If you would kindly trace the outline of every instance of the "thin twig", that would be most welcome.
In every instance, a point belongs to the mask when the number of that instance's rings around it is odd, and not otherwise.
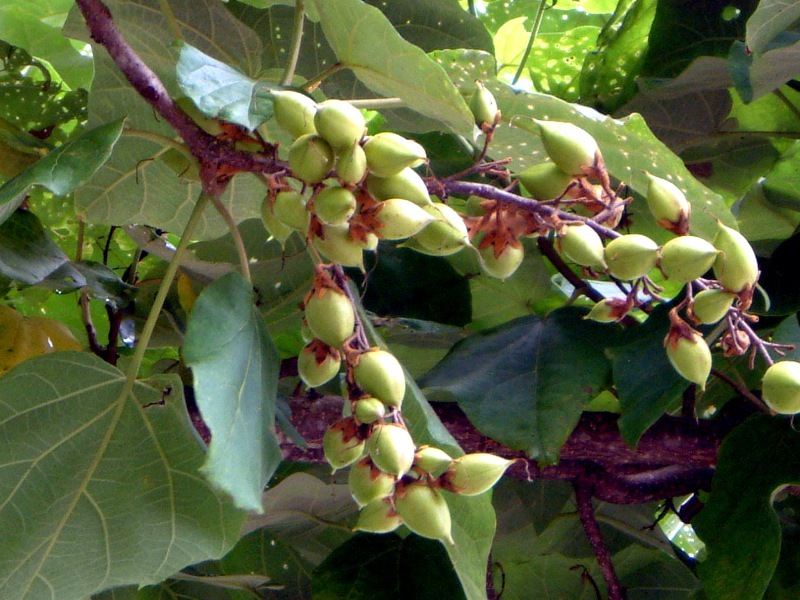
[[[512,80],[511,85],[515,85],[518,81],[521,75],[531,51],[534,42],[538,34],[546,7],[546,0],[542,0],[537,10],[528,43],[522,57],[518,68]]]
[[[800,109],[792,103],[786,95],[779,89],[775,89],[772,93],[781,100],[781,101],[793,114],[796,118],[800,118]]]
[[[249,260],[240,231],[231,214],[220,200],[220,198],[215,196],[213,202],[215,208],[225,221],[234,243],[239,260],[241,273],[244,279],[250,284],[252,280],[249,264]]]
[[[592,493],[590,485],[577,479],[574,486],[579,518],[592,547],[607,586],[609,600],[624,600],[625,594],[619,580],[612,562],[610,553],[603,539],[600,528],[595,516],[592,504]]]
[[[295,5],[295,11],[293,28],[288,58],[282,79],[281,78],[280,86],[287,86],[292,83],[298,61],[301,45],[305,20],[305,0],[296,0]]]

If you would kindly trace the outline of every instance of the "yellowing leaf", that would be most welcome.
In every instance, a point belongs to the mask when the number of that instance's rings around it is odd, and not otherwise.
[[[44,317],[26,317],[9,307],[0,305],[0,375],[27,359],[58,350],[80,350],[82,346],[62,322]]]

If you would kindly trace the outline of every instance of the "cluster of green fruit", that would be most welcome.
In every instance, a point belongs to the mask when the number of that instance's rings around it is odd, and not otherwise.
[[[493,486],[512,462],[489,454],[471,454],[454,459],[441,450],[430,446],[417,447],[402,420],[401,409],[406,390],[405,372],[392,353],[376,348],[362,348],[355,333],[356,325],[354,309],[347,295],[323,265],[319,265],[312,289],[304,301],[306,346],[298,356],[298,372],[308,387],[319,386],[335,377],[344,361],[349,399],[349,415],[328,427],[323,438],[324,457],[335,470],[350,466],[349,483],[353,497],[361,508],[357,529],[377,533],[389,532],[404,524],[419,535],[452,543],[449,509],[440,489],[465,495],[481,494]]]

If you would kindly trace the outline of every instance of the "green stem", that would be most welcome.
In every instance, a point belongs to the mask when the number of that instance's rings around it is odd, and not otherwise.
[[[183,257],[190,242],[194,231],[201,219],[204,208],[212,197],[202,191],[195,205],[173,256],[168,265],[140,336],[136,343],[136,348],[126,374],[126,383],[120,397],[127,396],[132,390],[139,372],[143,359],[157,322],[158,318]]]
[[[304,89],[308,92],[314,91],[324,79],[337,72],[347,67],[340,63],[336,63],[304,84]]]
[[[772,93],[779,98],[780,101],[786,105],[789,110],[793,113],[795,117],[800,118],[800,109],[792,103],[786,95],[779,89],[775,89]]]
[[[468,9],[471,15],[475,17],[477,17],[477,11],[475,3],[475,0],[468,0]]]
[[[292,83],[299,56],[304,26],[305,14],[305,0],[296,0],[295,5],[295,9],[294,22],[288,60],[284,73],[280,83],[281,86],[287,86]]]
[[[183,41],[185,41],[177,20],[169,4],[168,0],[159,0],[159,6],[167,22],[169,28],[174,38]]]
[[[523,71],[535,40],[538,34],[546,7],[546,0],[542,0],[539,5],[528,42],[528,43],[522,57],[518,68],[511,83],[513,86],[517,83]]]
[[[348,100],[347,102],[357,108],[372,110],[382,110],[394,108],[401,108],[406,106],[405,102],[399,98],[392,97],[390,98],[380,98],[364,99]]]
[[[239,230],[231,214],[218,197],[213,197],[214,206],[218,213],[222,216],[226,223],[232,237],[236,249],[240,264],[241,274],[248,283],[252,283],[248,256]]]
[[[122,133],[123,136],[137,137],[177,150],[194,161],[195,159],[188,147],[177,141],[168,137],[153,132],[131,128],[129,129],[124,129]]]

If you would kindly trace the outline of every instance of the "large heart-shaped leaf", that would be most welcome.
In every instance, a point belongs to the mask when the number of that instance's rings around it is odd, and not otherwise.
[[[0,595],[4,598],[78,600],[98,590],[121,585],[156,583],[189,564],[223,555],[235,542],[245,516],[198,474],[204,452],[193,433],[185,410],[180,379],[165,379],[161,390],[136,382],[126,394],[126,375],[89,353],[52,353],[21,364],[0,379],[0,535],[4,541],[0,553]]]
[[[204,420],[212,435],[208,457],[202,470],[215,485],[229,493],[239,507],[262,511],[261,493],[280,462],[281,455],[274,429],[279,357],[260,314],[254,305],[252,287],[235,271],[215,281],[203,291],[194,305],[187,327],[183,350],[185,360],[193,371],[195,398]]]

